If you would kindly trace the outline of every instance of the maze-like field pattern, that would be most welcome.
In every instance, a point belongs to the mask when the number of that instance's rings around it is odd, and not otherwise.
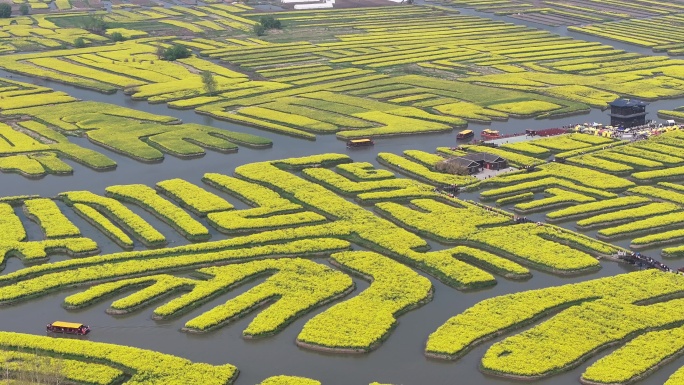
[[[616,255],[620,248],[550,224],[517,223],[509,212],[450,197],[422,182],[398,177],[364,162],[357,165],[345,154],[322,155],[248,164],[236,168],[233,175],[205,174],[203,187],[178,179],[157,182],[155,188],[142,185],[109,186],[102,195],[84,191],[63,192],[53,200],[39,197],[8,197],[2,202],[3,259],[16,256],[29,261],[48,261],[50,254],[67,252],[80,258],[29,266],[0,276],[0,301],[7,306],[85,283],[91,287],[63,299],[68,309],[84,308],[126,291],[127,295],[112,302],[106,312],[114,315],[148,310],[154,319],[173,319],[250,281],[259,282],[246,292],[185,321],[184,333],[208,333],[253,312],[259,313],[243,331],[244,338],[268,338],[314,308],[335,300],[336,304],[306,322],[296,341],[301,348],[341,353],[366,352],[378,348],[391,333],[401,314],[433,299],[432,282],[416,273],[417,269],[460,291],[497,284],[495,275],[511,279],[534,279],[532,269],[561,275],[600,270],[598,258]],[[684,347],[676,328],[682,324],[680,301],[684,279],[680,275],[652,270],[491,298],[450,319],[427,339],[426,355],[442,359],[456,359],[487,338],[548,318],[531,329],[492,345],[482,359],[483,370],[496,375],[536,378],[567,370],[599,350],[641,336],[593,365],[583,375],[591,381],[609,378],[623,384],[647,372]],[[512,172],[469,185],[468,189],[482,189],[483,199],[518,194],[519,186],[569,199],[539,199],[538,209],[545,210],[563,203],[569,206],[548,214],[554,219],[589,217],[592,225],[630,235],[647,228],[649,235],[664,238],[671,232],[657,232],[660,223],[681,217],[681,202],[676,203],[678,184],[637,185],[631,180],[568,164],[547,163],[530,172]],[[646,364],[625,368],[620,374],[608,370],[657,337],[654,333],[667,334],[671,344],[655,350]],[[429,179],[438,156],[408,150],[399,172],[417,173],[421,164]],[[98,255],[98,244],[85,236],[95,230],[103,232],[128,251]],[[593,139],[578,134],[539,141],[540,146],[569,148],[573,139],[578,147]],[[650,208],[627,229],[611,225],[621,220],[619,209],[636,210],[643,207]],[[45,240],[25,241],[24,220],[36,221],[44,231]],[[161,219],[169,229],[156,228],[130,209],[137,205]],[[93,225],[92,229],[79,229],[63,213],[72,209]],[[161,248],[170,229],[187,239],[186,245]],[[344,298],[355,289],[350,274],[371,281],[371,285],[354,297]],[[102,375],[102,384],[131,375],[127,370]],[[29,347],[42,343],[28,336],[15,336],[18,345]],[[671,145],[681,145],[678,131],[661,136]],[[93,353],[75,357],[122,365]],[[210,226],[233,237],[208,239]],[[674,247],[665,251],[670,255],[678,254],[679,240],[667,238]],[[425,239],[436,240],[445,246],[431,250]],[[591,198],[589,203],[574,205],[576,195]],[[249,208],[236,210],[237,199],[249,204]],[[676,164],[648,172],[676,170]],[[177,271],[192,272],[191,276],[175,277]],[[53,348],[39,347],[40,352],[56,352]],[[333,268],[318,262],[327,257]],[[558,357],[554,360],[540,359],[537,355]]]

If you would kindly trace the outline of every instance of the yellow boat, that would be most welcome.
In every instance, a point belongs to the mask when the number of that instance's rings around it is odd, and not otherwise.
[[[464,131],[460,131],[457,135],[457,139],[461,140],[466,139],[468,139],[474,137],[474,132],[471,130],[462,130]]]
[[[89,334],[90,330],[89,326],[80,323],[66,322],[60,321],[56,321],[52,323],[47,325],[46,331],[50,333],[62,333],[71,334],[84,335]]]
[[[369,139],[357,139],[355,140],[349,140],[347,143],[347,147],[358,147],[373,146],[374,144],[373,140]]]
[[[485,138],[497,138],[501,136],[499,132],[499,131],[496,130],[486,129],[482,131],[481,136]]]

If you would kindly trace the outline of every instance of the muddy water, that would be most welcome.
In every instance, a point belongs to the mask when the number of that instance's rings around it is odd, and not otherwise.
[[[184,323],[205,310],[245,291],[257,283],[248,284],[176,320],[157,322],[150,319],[152,307],[121,318],[107,315],[103,312],[115,298],[81,311],[66,311],[60,305],[64,297],[79,291],[72,289],[0,310],[0,323],[2,330],[42,334],[46,323],[60,319],[90,323],[94,330],[88,339],[151,349],[213,364],[233,363],[242,370],[237,385],[255,384],[271,375],[285,374],[306,376],[320,380],[325,384],[367,384],[373,381],[410,385],[437,384],[510,384],[514,382],[482,375],[478,370],[479,359],[493,341],[480,346],[457,362],[445,362],[426,359],[423,355],[424,345],[429,334],[448,319],[483,299],[518,291],[576,282],[627,272],[627,267],[603,261],[603,269],[593,274],[564,279],[536,271],[530,281],[514,282],[499,278],[496,287],[467,294],[456,291],[431,278],[435,288],[434,300],[421,308],[402,316],[398,327],[380,349],[369,354],[349,356],[324,354],[300,349],[293,342],[306,321],[326,308],[318,309],[295,322],[278,335],[262,340],[243,340],[240,333],[255,316],[251,315],[236,323],[206,335],[190,335],[178,332]],[[241,148],[238,153],[228,155],[210,152],[201,159],[183,160],[168,155],[162,163],[148,165],[102,150],[119,164],[116,171],[96,172],[71,162],[76,174],[70,177],[49,176],[39,181],[31,181],[17,175],[2,175],[0,195],[33,194],[52,196],[64,191],[84,189],[102,193],[105,187],[114,184],[143,183],[150,185],[160,180],[179,177],[200,184],[200,177],[207,172],[231,173],[236,166],[253,162],[328,152],[348,153],[355,161],[375,162],[377,152],[399,153],[407,148],[433,151],[436,147],[455,145],[454,133],[380,139],[374,148],[349,151],[335,136],[319,136],[315,143],[220,121],[188,111],[171,110],[163,106],[134,101],[121,93],[106,95],[61,84],[14,75],[0,71],[0,75],[65,91],[81,99],[105,102],[158,114],[175,116],[186,122],[199,123],[235,131],[255,133],[273,139],[273,148],[261,150]],[[568,125],[583,122],[607,122],[607,114],[593,109],[589,114],[552,120],[514,119],[489,125],[469,125],[477,132],[484,127],[492,127],[504,133]],[[73,213],[66,211],[70,218],[101,245],[104,252],[116,252],[118,248]],[[577,384],[580,374],[590,364],[584,363],[574,370],[535,383],[547,385]],[[134,209],[168,237],[172,245],[186,242],[169,228],[144,211]],[[684,361],[680,358],[646,379],[643,384],[663,383]],[[652,119],[658,109],[670,109],[684,104],[683,100],[666,100],[649,105]],[[18,260],[11,258],[4,273],[23,267]],[[85,139],[79,138],[73,140],[84,147],[100,149]],[[368,283],[356,279],[358,289],[352,296],[367,287]],[[564,28],[541,27],[563,35]],[[33,225],[31,237],[38,237],[38,229]],[[583,40],[606,41],[582,35]],[[648,52],[634,47],[628,47],[631,51]],[[444,247],[431,241],[434,249]],[[226,197],[239,207],[241,203]],[[222,237],[214,232],[215,239]]]

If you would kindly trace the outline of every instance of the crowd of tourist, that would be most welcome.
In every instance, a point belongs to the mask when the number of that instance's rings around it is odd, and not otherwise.
[[[637,252],[618,251],[617,256],[618,258],[627,262],[635,265],[641,268],[655,268],[665,272],[671,272],[681,274],[683,274],[677,270],[673,270],[666,265],[648,256],[643,255]]]

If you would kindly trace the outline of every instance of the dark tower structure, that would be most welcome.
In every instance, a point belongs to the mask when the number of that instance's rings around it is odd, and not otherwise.
[[[646,124],[646,103],[642,101],[634,99],[625,99],[619,98],[609,104],[611,109],[610,113],[611,121],[611,126],[627,128]]]

